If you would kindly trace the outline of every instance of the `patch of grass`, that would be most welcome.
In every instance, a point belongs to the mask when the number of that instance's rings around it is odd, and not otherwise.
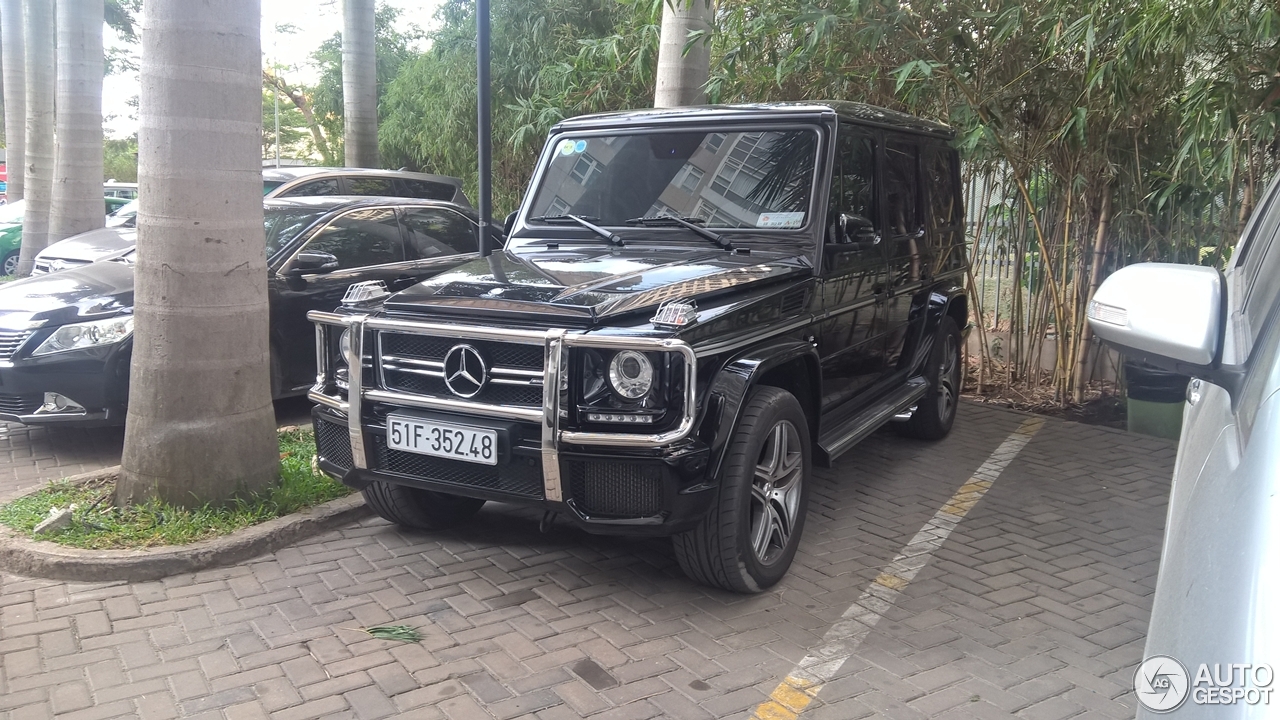
[[[63,545],[91,549],[132,548],[186,544],[228,533],[347,495],[352,490],[313,469],[314,441],[310,429],[291,429],[280,434],[281,473],[279,482],[258,494],[235,500],[230,506],[183,509],[156,501],[121,509],[115,508],[108,496],[115,490],[111,483],[105,482],[76,486],[63,482],[56,482],[37,492],[0,507],[0,523],[26,535],[47,517],[51,508],[77,504],[71,527],[41,537]]]
[[[18,279],[17,275],[0,275],[0,284],[10,282]]]

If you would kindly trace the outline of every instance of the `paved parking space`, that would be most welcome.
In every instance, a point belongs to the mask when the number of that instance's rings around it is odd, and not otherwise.
[[[1015,429],[1026,415],[965,404],[955,432],[944,442],[927,445],[880,432],[816,477],[806,537],[789,577],[771,591],[751,598],[703,589],[683,579],[666,542],[591,537],[563,524],[539,535],[537,514],[491,504],[466,528],[434,535],[406,533],[373,519],[238,566],[140,584],[74,584],[0,576],[0,720],[48,717],[355,718],[718,718],[750,715]],[[950,534],[802,713],[803,718],[1132,717],[1128,680],[1140,655],[1155,575],[1174,448],[1166,442],[1049,419]],[[425,636],[419,645],[372,639],[358,628],[390,623],[417,626]]]
[[[40,483],[119,464],[123,438],[123,428],[102,428],[86,429],[59,427],[37,427],[0,422],[0,496],[4,496]]]

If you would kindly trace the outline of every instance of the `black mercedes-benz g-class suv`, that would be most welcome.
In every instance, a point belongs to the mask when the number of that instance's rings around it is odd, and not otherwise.
[[[392,295],[370,285],[353,286],[341,310],[309,315],[318,325],[314,420],[320,468],[358,489],[379,515],[406,526],[432,529],[462,522],[490,499],[546,509],[593,533],[673,536],[676,556],[690,578],[730,590],[754,593],[779,581],[792,561],[804,526],[812,465],[829,463],[887,421],[918,438],[942,438],[953,424],[961,378],[961,329],[967,326],[966,265],[958,159],[947,127],[869,105],[833,102],[648,110],[574,118],[554,127],[503,250]]]

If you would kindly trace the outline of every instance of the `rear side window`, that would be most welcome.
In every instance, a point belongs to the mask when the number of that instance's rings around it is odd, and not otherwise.
[[[305,247],[305,251],[329,253],[339,260],[339,269],[350,269],[405,261],[405,254],[399,226],[393,209],[364,209],[347,213],[333,221],[314,236]]]
[[[946,146],[929,146],[924,149],[924,183],[927,197],[926,252],[934,274],[963,266],[963,214],[960,189],[957,182],[957,154]]]
[[[396,196],[392,180],[388,178],[348,177],[347,182],[349,190],[349,194],[367,196]]]
[[[397,179],[394,184],[396,196],[433,200],[452,201],[457,190],[453,185],[422,180],[406,179]]]
[[[301,184],[283,192],[279,197],[325,196],[342,194],[338,178],[327,178]]]
[[[478,252],[475,226],[461,215],[447,210],[435,208],[412,208],[404,211],[404,221],[408,234],[410,259],[429,259],[457,254]]]

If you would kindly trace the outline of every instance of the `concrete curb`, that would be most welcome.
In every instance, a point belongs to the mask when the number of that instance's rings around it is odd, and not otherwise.
[[[32,577],[81,582],[117,581],[142,582],[234,563],[267,553],[329,529],[365,518],[371,514],[358,493],[225,535],[184,546],[166,546],[134,550],[89,550],[67,547],[46,541],[33,541],[6,528],[0,528],[0,572]],[[78,484],[117,478],[120,468],[117,466],[67,478],[66,482]],[[31,493],[40,488],[31,488],[0,499],[2,504]]]

